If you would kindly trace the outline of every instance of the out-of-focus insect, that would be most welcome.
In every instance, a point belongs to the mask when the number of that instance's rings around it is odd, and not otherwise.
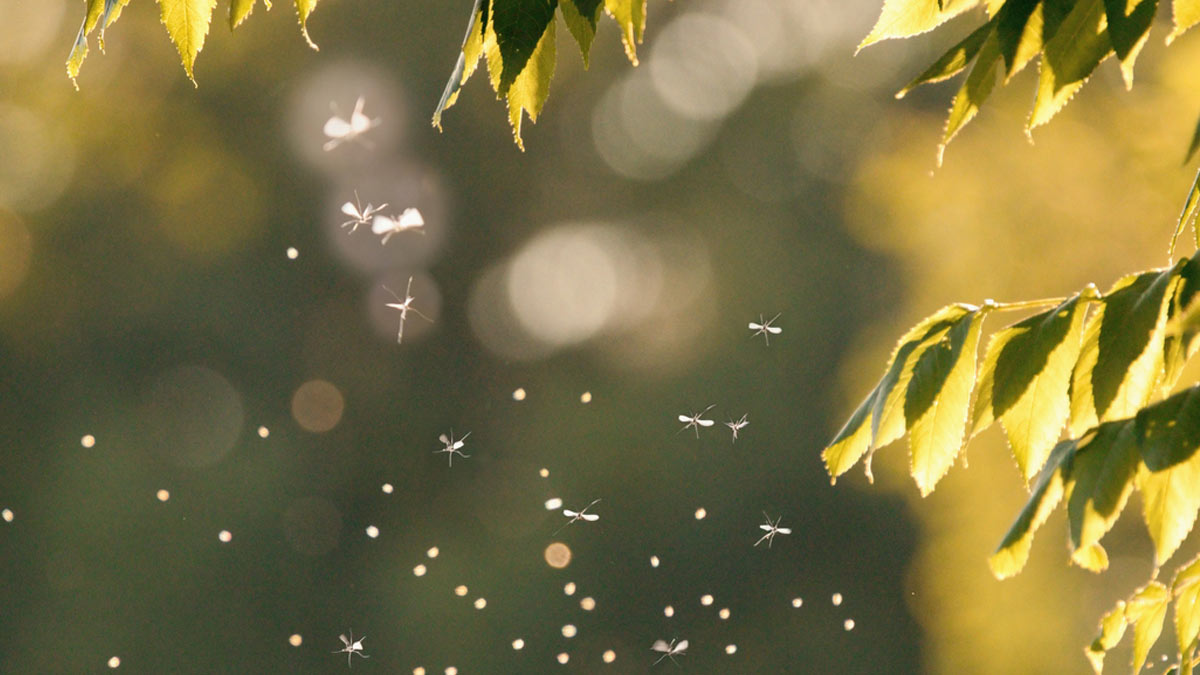
[[[570,509],[563,509],[563,516],[570,518],[569,521],[555,531],[555,534],[567,526],[580,520],[590,522],[594,522],[599,519],[599,515],[595,514],[587,513],[590,508],[600,501],[598,497],[589,504],[579,511],[575,511]]]
[[[347,201],[342,205],[341,210],[344,214],[351,217],[351,220],[346,221],[341,224],[341,228],[351,227],[350,232],[354,233],[359,225],[366,225],[370,224],[373,217],[377,217],[377,213],[389,205],[384,203],[376,207],[369,203],[365,207],[362,207],[356,191],[354,191],[355,199],[354,203]]]
[[[713,404],[703,410],[690,416],[684,415],[678,415],[678,421],[686,424],[680,429],[679,433],[689,428],[693,428],[698,440],[699,436],[698,431],[699,427],[711,427],[715,423],[711,420],[703,419],[700,417],[716,406]]]
[[[399,310],[401,313],[398,332],[398,344],[402,343],[403,329],[409,311],[413,312],[432,323],[432,319],[426,316],[414,307],[411,306],[411,302],[415,299],[411,294],[411,285],[414,278],[410,276],[407,287],[405,300],[401,301],[400,297],[384,285],[383,288],[396,298],[397,303],[386,303],[387,307]]]
[[[349,639],[344,635],[338,635],[344,646],[342,649],[331,652],[336,654],[347,653],[348,666],[352,668],[352,656],[357,655],[363,658],[371,658],[362,652],[363,648],[362,642],[366,638],[364,636],[355,641],[351,630]]]
[[[732,441],[735,442],[738,437],[739,430],[747,426],[748,426],[748,413],[742,416],[739,420],[726,422],[725,425],[731,429],[732,433]]]
[[[773,522],[765,512],[763,514],[767,522],[759,526],[760,529],[768,532],[760,538],[754,545],[756,547],[764,541],[768,543],[769,549],[776,534],[791,534],[791,529],[779,527],[782,516],[777,517]]]
[[[344,119],[337,114],[336,107],[331,103],[335,113],[326,122],[323,127],[323,133],[330,139],[323,146],[324,151],[331,151],[343,142],[354,141],[367,131],[378,125],[381,120],[368,118],[363,112],[365,100],[361,95],[356,102],[354,110],[349,120]]]
[[[375,215],[372,222],[372,232],[378,235],[382,235],[381,245],[386,245],[390,238],[396,234],[409,230],[415,230],[424,235],[422,228],[425,224],[422,215],[418,209],[410,207],[405,209],[399,216]]]
[[[453,438],[453,432],[451,431],[449,438],[444,434],[440,435],[439,439],[445,446],[443,449],[435,451],[434,454],[444,453],[448,454],[449,465],[452,466],[452,457],[457,454],[465,459],[470,457],[460,451],[464,447],[465,439],[471,434],[469,432],[456,441]]]
[[[656,665],[665,658],[671,658],[672,662],[678,665],[674,658],[677,655],[686,655],[685,652],[689,644],[687,640],[683,640],[678,642],[673,638],[670,643],[660,639],[655,641],[651,648],[654,651],[663,653],[652,665]]]
[[[782,332],[782,328],[771,325],[782,313],[777,313],[773,318],[764,322],[761,313],[759,322],[750,322],[748,325],[751,330],[755,331],[751,337],[759,335],[763,335],[767,345],[769,346],[769,335],[777,335]]]

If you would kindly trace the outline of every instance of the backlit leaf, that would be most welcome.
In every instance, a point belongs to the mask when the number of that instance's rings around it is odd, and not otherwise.
[[[497,94],[506,95],[510,86],[524,70],[543,39],[548,25],[553,23],[557,0],[492,0],[491,7],[492,26],[496,34],[502,65]]]
[[[202,50],[217,0],[159,0],[161,19],[177,49],[188,77],[196,85],[193,69],[196,56]]]
[[[308,45],[314,50],[319,50],[318,46],[314,43],[309,34],[307,28],[307,21],[317,4],[319,0],[296,0],[296,5],[298,18],[302,34]]]
[[[994,28],[994,24],[990,22],[979,27],[960,42],[953,47],[895,95],[897,99],[903,98],[910,91],[923,84],[943,81],[961,72],[977,55],[985,40]]]
[[[1106,613],[1100,621],[1099,632],[1092,642],[1085,650],[1085,654],[1092,666],[1096,675],[1101,675],[1103,668],[1103,662],[1105,654],[1119,643],[1124,635],[1127,626],[1125,614],[1126,604],[1124,600],[1119,600],[1113,609]]]
[[[1113,52],[1107,32],[1104,8],[1100,0],[1080,0],[1074,7],[1046,45],[1041,62],[1038,87],[1032,112],[1026,127],[1030,130],[1049,121],[1071,98],[1099,64]]]
[[[1040,7],[1040,0],[1007,0],[996,15],[996,30],[1000,52],[1004,57],[1008,79],[1020,70],[1029,59],[1042,49],[1041,33],[1042,25]]]
[[[1200,290],[1200,257],[1193,257],[1180,268],[1178,278],[1169,299],[1167,325],[1165,333],[1163,375],[1159,390],[1163,396],[1170,394],[1189,359],[1193,356],[1200,346],[1200,323],[1195,322],[1200,308],[1196,301]]]
[[[1173,18],[1174,28],[1166,40],[1168,44],[1192,27],[1200,22],[1200,0],[1173,0]]]
[[[1186,226],[1191,223],[1196,234],[1197,247],[1200,248],[1200,227],[1195,222],[1197,211],[1200,206],[1200,171],[1198,171],[1178,221],[1169,249],[1169,256],[1173,256],[1176,241]],[[1197,126],[1197,137],[1200,137],[1200,126]],[[1189,149],[1189,156],[1193,151]],[[1192,145],[1196,144],[1195,138]]]
[[[904,403],[904,413],[908,424],[912,473],[923,497],[928,495],[953,464],[962,446],[971,393],[976,379],[976,350],[984,313],[977,311],[959,320],[943,338],[923,351],[915,364]]]
[[[884,0],[884,4],[879,18],[870,32],[858,47],[859,50],[875,42],[886,39],[909,37],[929,31],[957,15],[979,4],[979,0]]]
[[[99,44],[102,52],[104,48],[104,30],[118,19],[124,6],[128,4],[129,0],[88,0],[84,20],[74,42],[66,65],[68,74],[78,91],[77,78],[83,61],[86,57],[89,49],[88,36],[98,25],[100,29]]]
[[[556,23],[552,20],[546,27],[545,32],[539,41],[536,49],[524,68],[512,83],[507,92],[507,100],[509,111],[509,118],[517,145],[524,151],[524,147],[521,135],[522,111],[526,112],[532,122],[536,122],[547,98],[556,62]]]
[[[1172,583],[1171,591],[1174,604],[1174,619],[1177,643],[1180,654],[1187,655],[1195,648],[1198,636],[1200,636],[1200,555],[1187,564],[1178,569]]]
[[[476,0],[471,13],[471,17],[455,67],[445,87],[432,118],[432,125],[442,131],[441,120],[442,113],[456,102],[460,89],[476,70],[478,62],[484,50],[484,27],[486,20],[488,0]]]
[[[596,31],[598,18],[602,8],[602,0],[560,0],[559,9],[566,25],[578,44],[584,63],[585,70],[589,65],[590,48]]]
[[[997,418],[1001,421],[1014,457],[1026,483],[1038,472],[1058,438],[1069,413],[1068,390],[1072,369],[1079,354],[1086,304],[1076,295],[1056,307],[1028,318],[993,334],[985,354],[975,410],[972,435],[979,433]]]
[[[238,27],[252,12],[258,0],[231,0],[229,11],[229,24],[231,29]],[[271,7],[270,0],[262,0],[269,11]]]
[[[993,90],[1000,72],[1002,62],[998,39],[993,31],[987,37],[966,79],[955,96],[937,152],[937,164],[941,166],[944,156],[945,148],[960,130],[975,117],[983,103]]]
[[[1126,602],[1125,613],[1126,621],[1133,626],[1134,634],[1132,669],[1135,673],[1142,669],[1150,650],[1161,634],[1162,628],[1170,598],[1169,590],[1159,581],[1152,581],[1138,591]]]
[[[1064,472],[1069,466],[1074,449],[1074,441],[1067,440],[1056,445],[1041,472],[1033,484],[1030,497],[995,552],[988,560],[989,568],[998,579],[1008,578],[1018,573],[1027,561],[1034,534],[1041,527],[1062,498],[1064,490]]]
[[[1169,559],[1192,529],[1200,506],[1200,384],[1144,409],[1136,416],[1136,431],[1141,449],[1143,466],[1137,478],[1137,487],[1142,492],[1144,517],[1155,547],[1156,568]]]
[[[619,25],[626,54],[631,63],[635,66],[639,64],[636,52],[636,46],[642,42],[646,16],[646,0],[604,0],[605,10]]]
[[[1108,31],[1112,46],[1121,62],[1121,70],[1127,89],[1132,88],[1133,80],[1133,65],[1148,36],[1157,6],[1157,0],[1104,0]]]
[[[1140,458],[1131,422],[1126,420],[1102,424],[1077,446],[1066,488],[1068,518],[1071,546],[1074,552],[1084,552],[1078,556],[1072,558],[1086,568],[1098,571],[1095,565],[1089,563],[1090,550],[1111,528],[1125,507],[1132,492]]]

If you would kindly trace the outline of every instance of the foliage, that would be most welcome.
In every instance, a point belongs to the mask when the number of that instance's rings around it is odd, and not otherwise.
[[[178,51],[187,76],[195,84],[194,65],[197,55],[203,48],[217,0],[158,0],[161,21]],[[85,18],[72,47],[67,63],[67,73],[78,89],[77,77],[89,50],[88,36],[99,26],[98,42],[102,51],[106,29],[114,23],[130,0],[86,0],[87,4]],[[230,0],[228,18],[231,30],[242,24],[254,10],[257,0]],[[302,35],[312,49],[319,49],[308,35],[307,21],[319,0],[294,0]],[[271,0],[263,0],[263,4],[270,10]]]
[[[1034,100],[1026,126],[1027,133],[1052,119],[1071,99],[1101,63],[1116,55],[1126,87],[1132,89],[1135,62],[1148,38],[1159,0],[952,0],[885,0],[880,18],[859,49],[884,39],[909,37],[930,31],[970,9],[983,4],[987,20],[954,46],[896,94],[899,99],[920,84],[943,81],[970,69],[953,100],[937,155],[940,165],[946,145],[973,119],[994,88],[998,78],[1004,85],[1037,57],[1039,70]],[[1200,0],[1173,0],[1172,5],[1173,31],[1166,37],[1168,44],[1200,21]],[[1189,156],[1200,143],[1200,131],[1198,127]]]

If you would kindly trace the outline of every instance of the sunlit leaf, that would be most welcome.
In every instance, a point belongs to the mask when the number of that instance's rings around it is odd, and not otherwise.
[[[1071,555],[1072,562],[1084,569],[1097,573],[1102,572],[1107,569],[1109,563],[1106,550],[1099,543],[1092,543],[1087,546],[1080,548],[1074,550]]]
[[[229,24],[231,29],[238,27],[252,12],[258,0],[231,0],[229,11]],[[263,0],[264,4],[269,11],[271,7],[270,0]]]
[[[972,435],[979,433],[997,418],[1001,421],[1018,467],[1027,482],[1037,473],[1057,440],[1069,413],[1068,389],[1073,366],[1079,354],[1086,304],[1076,295],[1056,307],[1028,318],[993,334],[985,353],[976,402]]]
[[[536,122],[547,98],[556,62],[556,23],[552,20],[546,27],[545,32],[525,67],[512,83],[507,92],[507,100],[509,111],[509,119],[517,145],[524,151],[523,141],[521,136],[522,112],[526,112],[532,122]]]
[[[1127,89],[1132,88],[1134,63],[1147,38],[1157,7],[1157,0],[1104,0],[1108,31],[1111,43],[1121,63],[1121,70]]]
[[[1177,646],[1181,655],[1188,655],[1195,649],[1197,640],[1200,635],[1200,554],[1189,563],[1178,569],[1172,583],[1171,591],[1174,604],[1174,618]]]
[[[1189,163],[1195,154],[1197,149],[1200,149],[1200,119],[1198,119],[1183,160],[1183,164]],[[1182,226],[1180,226],[1173,237],[1171,246],[1173,251],[1174,244],[1182,230]],[[1189,195],[1189,203],[1195,198]],[[1193,185],[1193,194],[1195,191],[1195,185]]]
[[[83,61],[86,57],[89,49],[88,42],[88,35],[99,25],[100,35],[98,41],[102,52],[104,48],[104,30],[118,19],[123,8],[128,4],[129,0],[87,0],[87,6],[84,20],[73,44],[67,63],[67,73],[78,91],[78,85],[76,81]]]
[[[310,36],[307,29],[307,21],[317,4],[319,0],[296,0],[296,5],[298,18],[302,34],[308,45],[315,50],[319,49]]]
[[[115,22],[119,17],[124,7],[128,4],[130,0],[105,0],[103,13],[99,22],[100,32],[98,40],[99,46],[103,52],[104,47],[105,30]]]
[[[1073,560],[1088,569],[1098,571],[1093,548],[1111,528],[1125,507],[1132,492],[1140,458],[1131,422],[1125,420],[1102,424],[1077,446],[1066,488],[1068,519]]]
[[[1092,642],[1085,650],[1085,654],[1091,664],[1096,675],[1101,675],[1103,668],[1103,662],[1105,654],[1119,643],[1124,635],[1127,626],[1125,612],[1126,604],[1124,600],[1119,600],[1113,609],[1106,613],[1100,621],[1099,632]]]
[[[557,0],[491,0],[491,22],[496,35],[502,63],[501,73],[497,93],[506,95],[510,86],[524,70],[543,39],[549,25],[553,23]]]
[[[1161,634],[1162,628],[1170,598],[1169,590],[1159,581],[1152,581],[1137,591],[1127,602],[1125,608],[1126,621],[1133,626],[1134,636],[1132,670],[1136,673],[1142,669],[1150,650]]]
[[[484,50],[484,28],[487,14],[488,0],[476,0],[472,10],[471,17],[455,67],[445,87],[432,118],[432,125],[442,131],[441,121],[442,113],[455,104],[461,88],[476,70],[478,62]]]
[[[1005,60],[1007,77],[1011,76],[1021,69],[1026,62],[1042,49],[1041,34],[1042,25],[1040,7],[1040,0],[1007,0],[996,15],[996,27],[999,49]]]
[[[979,0],[884,0],[884,4],[879,18],[870,32],[858,47],[859,50],[875,42],[886,39],[909,37],[929,31],[957,15],[979,4]]]
[[[1062,498],[1064,491],[1064,469],[1069,466],[1074,450],[1075,442],[1069,440],[1058,443],[1051,453],[1044,467],[1032,486],[1030,497],[995,552],[988,560],[991,571],[999,580],[1018,574],[1027,561],[1034,534],[1041,527]]]
[[[193,68],[196,57],[203,47],[217,0],[159,0],[161,19],[177,49],[188,77],[196,85]]]
[[[1200,504],[1200,384],[1144,409],[1136,416],[1136,431],[1141,449],[1143,467],[1137,478],[1137,487],[1142,492],[1144,517],[1155,547],[1156,567],[1164,563],[1174,553],[1193,527]]]
[[[1160,386],[1160,391],[1163,396],[1170,394],[1188,361],[1200,347],[1200,305],[1197,301],[1200,290],[1200,256],[1189,259],[1180,269],[1178,278],[1169,300],[1167,324],[1165,332],[1163,377]]]
[[[605,10],[619,25],[626,54],[631,63],[636,66],[639,62],[636,52],[636,46],[642,42],[646,16],[646,0],[604,0]]]
[[[940,82],[962,72],[977,54],[994,27],[994,23],[990,22],[979,27],[960,42],[953,47],[895,95],[897,99],[903,98],[909,92],[921,84]]]
[[[945,149],[958,132],[975,117],[983,103],[994,89],[999,73],[1002,61],[997,36],[992,32],[987,37],[966,79],[955,96],[937,152],[937,162],[939,166],[943,163]]]
[[[953,464],[962,446],[971,393],[976,379],[976,351],[983,318],[983,312],[974,312],[958,321],[943,338],[923,351],[914,366],[904,404],[904,412],[909,428],[910,455],[912,474],[923,496],[928,495]]]
[[[1200,0],[1173,0],[1173,18],[1174,28],[1166,40],[1168,44],[1192,27],[1200,22]]]
[[[1102,421],[1131,417],[1154,393],[1161,372],[1169,289],[1173,279],[1172,270],[1131,274],[1116,282],[1090,320],[1084,335],[1083,346],[1072,377],[1069,434],[1076,436]]]
[[[1173,256],[1176,241],[1186,226],[1190,223],[1193,227],[1198,248],[1200,248],[1200,226],[1195,223],[1197,211],[1200,206],[1200,171],[1198,171],[1180,216],[1169,247],[1169,256]],[[1200,126],[1198,126],[1196,135],[1200,136]],[[1194,146],[1196,141],[1192,140]]]
[[[1038,87],[1032,112],[1026,127],[1030,130],[1050,120],[1073,96],[1099,64],[1113,52],[1106,28],[1104,8],[1100,0],[1080,0],[1074,7],[1046,45],[1041,62]]]
[[[570,32],[578,44],[584,63],[585,70],[589,65],[590,48],[596,31],[598,18],[602,9],[602,0],[560,0],[559,9]]]

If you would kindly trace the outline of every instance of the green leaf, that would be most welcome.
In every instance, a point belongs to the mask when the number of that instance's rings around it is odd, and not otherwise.
[[[982,324],[983,312],[975,311],[962,318],[938,341],[923,351],[915,364],[904,403],[904,415],[908,423],[912,474],[923,496],[927,496],[952,465],[961,449],[971,394],[976,380],[976,349]]]
[[[1099,64],[1113,52],[1107,32],[1104,10],[1100,0],[1080,0],[1063,21],[1044,49],[1041,64],[1038,87],[1032,113],[1027,125],[1029,130],[1048,122],[1073,96]]]
[[[1066,489],[1068,496],[1067,507],[1071,546],[1073,551],[1073,560],[1092,571],[1101,571],[1105,566],[1095,564],[1093,548],[1111,528],[1126,505],[1133,489],[1140,458],[1132,426],[1128,420],[1102,424],[1083,442],[1077,445]]]
[[[961,128],[972,120],[995,86],[1001,61],[998,39],[993,31],[987,37],[966,79],[955,96],[947,120],[942,139],[937,151],[937,165],[942,166],[945,149]]]
[[[1195,649],[1197,640],[1200,635],[1200,554],[1189,563],[1178,569],[1172,583],[1171,593],[1174,603],[1174,617],[1177,645],[1181,657],[1188,655]]]
[[[1131,89],[1133,84],[1133,69],[1134,63],[1147,38],[1157,7],[1157,0],[1104,0],[1108,31],[1112,46],[1121,62],[1121,70],[1127,89]]]
[[[1120,642],[1125,632],[1127,624],[1125,614],[1126,604],[1124,600],[1119,600],[1113,609],[1106,613],[1101,619],[1098,634],[1091,644],[1085,650],[1085,654],[1091,664],[1096,675],[1101,675],[1103,668],[1103,662],[1105,654]]]
[[[953,322],[969,311],[960,305],[952,305],[943,308],[914,326],[898,341],[885,367],[885,374],[821,454],[833,482],[850,468],[875,444],[886,444],[879,441],[879,416],[885,408],[884,403],[895,388],[903,372],[907,374],[904,384],[900,386],[896,395],[898,399],[888,409],[903,408],[903,397],[912,368],[909,357],[931,335],[944,333]],[[903,419],[897,416],[895,424],[899,429],[887,442],[899,437],[904,431]]]
[[[1200,0],[1174,0],[1173,7],[1173,18],[1174,28],[1167,38],[1168,44],[1192,27],[1200,22]]]
[[[1200,228],[1195,223],[1196,212],[1200,205],[1200,171],[1198,171],[1182,211],[1175,231],[1172,237],[1169,249],[1169,257],[1173,257],[1176,241],[1187,224],[1191,223],[1195,234],[1197,248],[1200,248]],[[1197,129],[1197,137],[1200,137],[1200,125]],[[1195,138],[1192,145],[1196,144]],[[1188,150],[1191,155],[1192,149]]]
[[[1167,327],[1165,332],[1163,377],[1160,386],[1161,395],[1165,396],[1170,394],[1188,361],[1200,347],[1200,325],[1195,320],[1200,317],[1200,306],[1196,302],[1197,293],[1200,292],[1200,257],[1193,257],[1180,267],[1178,278],[1168,303]]]
[[[1147,655],[1160,635],[1170,597],[1168,589],[1159,581],[1152,581],[1138,591],[1126,602],[1125,613],[1126,621],[1134,627],[1134,639],[1132,663],[1133,673],[1140,671],[1144,666]]]
[[[578,44],[584,63],[585,70],[589,67],[590,48],[597,28],[597,23],[602,6],[601,0],[560,0],[559,9],[566,25]]]
[[[1155,547],[1156,568],[1169,559],[1191,530],[1200,509],[1200,384],[1144,409],[1136,415],[1136,431],[1141,449],[1143,466],[1137,478],[1137,487],[1142,492],[1144,517]]]
[[[1018,573],[1027,561],[1034,534],[1041,527],[1062,498],[1064,491],[1064,468],[1069,469],[1074,449],[1075,441],[1067,440],[1056,445],[1034,484],[1028,501],[1006,534],[995,552],[988,560],[989,568],[998,579],[1008,578]]]
[[[456,102],[460,89],[476,70],[478,62],[484,50],[484,28],[487,24],[488,0],[475,0],[470,20],[455,67],[446,85],[432,117],[432,125],[442,132],[441,119],[442,113]]]
[[[897,99],[901,99],[909,92],[922,84],[939,82],[950,78],[962,71],[975,57],[994,27],[993,23],[989,22],[981,26],[949,50],[921,74],[894,95]]]
[[[552,20],[546,27],[545,31],[531,57],[524,68],[512,83],[507,92],[507,100],[509,111],[509,119],[517,145],[523,151],[524,147],[521,135],[522,111],[528,114],[531,122],[536,122],[547,98],[556,62],[556,23]]]
[[[524,70],[554,19],[556,0],[493,0],[491,10],[493,28],[496,34],[502,66],[497,94],[506,95],[510,86]]]
[[[626,54],[631,63],[635,66],[639,63],[636,52],[636,46],[642,42],[646,15],[646,0],[604,0],[605,10],[619,25]]]
[[[307,29],[307,21],[317,4],[319,0],[296,0],[296,6],[298,18],[302,34],[309,47],[315,50],[319,50],[318,46],[312,41]]]
[[[239,26],[252,12],[256,4],[257,0],[231,0],[229,11],[229,23],[231,30]],[[270,0],[263,0],[267,10],[271,10],[271,5]]]
[[[87,0],[87,6],[84,20],[74,42],[66,65],[68,74],[78,91],[77,77],[83,61],[86,57],[89,49],[87,37],[98,25],[101,32],[98,40],[101,50],[104,50],[104,30],[118,19],[124,6],[128,4],[129,0]]]
[[[196,85],[193,69],[196,56],[202,50],[209,27],[213,10],[217,0],[159,0],[161,19],[177,49],[188,77]]]
[[[1185,165],[1191,161],[1197,149],[1200,149],[1200,119],[1198,119],[1197,123],[1185,154],[1185,157],[1182,163]],[[1175,236],[1177,238],[1182,229],[1181,227],[1176,233]],[[1172,241],[1172,248],[1174,244],[1174,238]]]
[[[999,418],[1023,478],[1028,483],[1041,467],[1060,434],[1069,413],[1068,389],[1073,366],[1079,355],[1086,304],[1076,295],[1056,307],[1025,319],[992,335],[985,355],[975,408],[972,437]]]
[[[996,15],[996,29],[1000,52],[1004,57],[1007,74],[1009,78],[1023,67],[1025,62],[1041,50],[1041,32],[1042,24],[1040,10],[1040,0],[1007,0]]]
[[[1167,292],[1173,280],[1172,270],[1165,270],[1129,275],[1116,282],[1090,320],[1085,333],[1083,346],[1073,374],[1069,434],[1076,436],[1102,421],[1131,417],[1154,393],[1161,372],[1167,310],[1169,305]]]
[[[978,0],[885,0],[880,16],[872,30],[858,47],[858,51],[879,40],[909,37],[929,31],[957,15],[980,4]]]

